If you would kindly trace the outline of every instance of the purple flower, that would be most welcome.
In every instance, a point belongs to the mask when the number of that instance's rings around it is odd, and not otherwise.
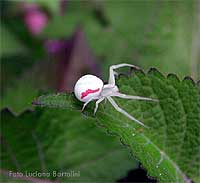
[[[40,7],[36,4],[25,3],[23,4],[24,14],[24,21],[30,33],[32,33],[34,35],[39,35],[47,24],[48,22],[48,17],[46,13],[40,9]]]

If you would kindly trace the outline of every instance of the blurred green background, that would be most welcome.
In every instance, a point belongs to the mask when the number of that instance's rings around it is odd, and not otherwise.
[[[64,177],[58,178],[52,177],[40,177],[60,181],[115,181],[127,175],[128,171],[137,167],[138,163],[129,153],[114,137],[106,136],[103,129],[97,127],[94,121],[86,120],[83,115],[72,111],[49,109],[34,109],[31,104],[36,97],[42,94],[50,92],[72,92],[74,85],[78,78],[84,74],[89,73],[99,76],[106,82],[108,77],[108,69],[110,65],[120,63],[130,63],[139,66],[147,72],[149,68],[154,67],[164,74],[175,73],[181,79],[189,75],[197,82],[200,78],[200,1],[114,1],[77,1],[29,0],[27,1],[1,1],[1,25],[0,29],[1,35],[1,47],[0,51],[1,63],[1,76],[0,80],[1,96],[1,168],[5,175],[9,170],[22,172],[29,171],[49,172],[54,170],[61,171],[68,171],[73,170],[82,172],[80,177]],[[11,181],[6,176],[1,176],[2,181]]]

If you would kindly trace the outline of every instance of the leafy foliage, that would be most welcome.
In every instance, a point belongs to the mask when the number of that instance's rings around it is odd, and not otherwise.
[[[9,107],[13,113],[17,114],[17,115],[28,109],[32,109],[31,102],[37,95],[38,97],[38,91],[31,82],[25,79],[22,79],[17,82],[11,87],[7,89],[6,93],[2,98],[2,100],[0,104],[0,108],[2,109],[6,107]]]
[[[2,74],[2,82],[1,80],[2,88],[0,109],[9,108],[10,111],[16,115],[20,115],[20,114],[28,109],[33,109],[31,104],[35,97],[37,97],[39,93],[45,89],[48,90],[52,89],[56,81],[55,76],[55,69],[55,65],[53,62],[42,60],[44,61],[39,61],[34,64],[32,59],[28,64],[26,60],[25,62],[26,57],[21,57],[15,60],[11,65],[7,63],[12,60],[9,59],[4,61],[2,65],[4,70]],[[21,67],[20,71],[19,72],[18,67]]]
[[[81,117],[80,112],[73,112],[66,110],[48,110],[32,112],[23,112],[29,109],[33,109],[31,102],[39,94],[40,90],[50,89],[55,91],[59,81],[63,81],[62,85],[66,87],[65,78],[72,79],[68,75],[81,76],[80,68],[73,70],[71,66],[84,65],[93,54],[89,51],[87,55],[85,50],[89,50],[88,44],[77,45],[73,43],[69,49],[63,46],[64,51],[56,55],[48,57],[45,53],[44,46],[47,39],[56,38],[63,38],[61,42],[67,42],[73,37],[76,43],[81,43],[80,36],[74,36],[78,29],[83,33],[100,64],[103,71],[103,78],[106,78],[108,66],[122,62],[127,62],[147,68],[154,66],[164,73],[173,72],[180,76],[191,75],[194,69],[196,73],[194,79],[199,79],[200,64],[199,59],[199,46],[194,44],[192,40],[198,40],[198,22],[194,22],[198,15],[196,11],[197,1],[165,2],[134,2],[128,1],[124,2],[104,1],[100,2],[86,1],[70,1],[65,4],[56,1],[30,0],[26,2],[36,2],[43,13],[47,13],[49,24],[41,35],[35,36],[30,34],[24,22],[23,3],[2,1],[1,5],[2,15],[2,24],[0,32],[2,38],[1,59],[1,77],[0,81],[1,97],[0,110],[6,107],[19,117],[14,117],[10,112],[2,111],[1,115],[2,133],[18,160],[16,162],[8,148],[3,143],[2,168],[24,171],[28,169],[32,171],[36,169],[43,170],[67,170],[77,167],[83,173],[79,180],[100,181],[104,180],[113,181],[123,175],[134,166],[128,157],[128,153],[123,151],[120,145],[112,137],[108,138],[94,126],[94,119],[90,118],[93,106],[89,106],[85,118]],[[116,100],[120,105],[152,128],[148,131],[140,128],[113,110],[109,103],[101,105],[96,117],[99,125],[105,126],[109,133],[118,134],[124,143],[129,145],[133,153],[143,164],[148,170],[150,175],[155,176],[162,181],[175,180],[175,172],[182,182],[183,174],[199,183],[200,177],[198,173],[199,165],[199,123],[199,97],[200,89],[188,79],[180,82],[173,74],[166,78],[154,71],[145,76],[138,72],[135,77],[128,78],[122,77],[118,82],[121,90],[128,93],[160,98],[160,104],[135,101]],[[82,104],[77,102],[73,95],[59,94],[39,98],[39,105],[80,109]],[[39,149],[35,142],[36,138],[41,137],[40,141],[45,159],[46,168],[38,155]],[[65,72],[56,74],[55,69],[60,63]],[[115,146],[120,149],[113,156],[102,150],[114,151]],[[89,155],[95,159],[93,164],[86,159],[85,163],[79,159],[84,159]],[[0,182],[11,181],[5,177],[0,177]],[[95,148],[99,150],[105,158],[101,159]],[[86,134],[87,129],[95,130],[90,134]],[[93,66],[91,73],[98,74]],[[74,154],[77,148],[76,156],[71,156],[71,150]],[[66,139],[74,137],[74,142]],[[64,131],[65,127],[73,132]],[[67,8],[64,17],[62,11]],[[92,138],[97,134],[100,138]],[[62,159],[67,153],[67,159]],[[51,135],[55,138],[50,138],[47,134]],[[90,142],[83,145],[83,141]],[[93,172],[87,170],[95,168]],[[71,179],[64,179],[64,181],[71,181]],[[60,144],[66,144],[67,148],[64,146]],[[192,50],[196,50],[195,55]],[[75,138],[74,133],[79,138]],[[65,53],[70,56],[66,57]]]
[[[10,55],[14,55],[20,52],[23,53],[21,52],[25,51],[25,48],[23,44],[10,32],[2,25],[0,29],[1,43],[2,41],[1,45],[2,44],[0,52],[0,57]]]
[[[119,113],[107,102],[106,104],[101,104],[99,109],[95,118],[99,124],[105,127],[109,133],[118,135],[124,144],[128,145],[134,155],[139,159],[142,164],[148,171],[149,175],[157,177],[160,182],[189,182],[189,179],[199,180],[200,156],[200,122],[200,89],[190,78],[186,78],[181,82],[173,73],[166,78],[153,68],[147,75],[140,71],[135,71],[135,74],[128,77],[122,76],[117,82],[121,92],[133,95],[137,95],[155,98],[159,98],[159,103],[146,102],[142,101],[128,100],[124,103],[124,99],[116,99],[120,106],[150,127],[150,129],[143,129],[143,128]],[[81,109],[81,103],[77,101],[73,95],[61,93],[62,94],[45,95],[38,98],[33,104],[49,107]],[[86,112],[88,116],[92,115],[94,105],[90,105]]]
[[[89,43],[91,47],[100,61],[104,73],[102,77],[106,78],[107,74],[107,69],[109,65],[125,61],[128,62],[143,66],[145,68],[152,66],[156,67],[165,73],[174,71],[177,74],[182,76],[190,74],[191,48],[191,27],[193,27],[193,14],[195,3],[191,2],[177,2],[173,3],[163,2],[156,3],[130,2],[119,3],[107,2],[100,3],[99,6],[92,3],[81,2],[68,2],[67,9],[65,16],[53,16],[41,37],[44,38],[65,38],[70,36],[78,25],[79,26],[83,27]],[[22,107],[15,107],[15,101],[13,98],[14,108],[10,99],[15,97],[9,96],[10,90],[18,90],[18,89],[11,87],[6,95],[6,98],[3,107],[12,107],[16,113],[23,111],[26,106],[30,108],[30,100],[26,100],[21,97],[16,101],[24,101]],[[29,36],[21,30],[17,30],[22,33],[23,43],[26,43],[33,51],[32,55],[37,55],[42,56],[36,51],[40,52],[41,43],[33,44],[31,40],[38,42],[38,39]],[[11,18],[9,20],[10,24],[6,25],[11,28],[14,27],[10,25],[17,25],[13,28],[19,28],[24,26],[18,26],[18,23],[13,23]],[[59,3],[52,2],[45,4],[50,5],[57,7]],[[97,12],[100,12],[101,17],[97,17]],[[8,47],[2,46],[8,50],[13,47]],[[10,82],[6,74],[7,83]],[[43,4],[43,1],[35,1]],[[4,72],[8,72],[4,67]],[[28,98],[33,98],[33,94]],[[28,91],[24,93],[28,95]]]
[[[30,181],[24,181],[26,180],[22,181],[24,180],[13,179],[10,177],[5,176],[7,175],[0,175],[0,182],[2,182],[7,183],[5,182],[14,183],[26,183]],[[31,183],[31,181],[29,182]]]
[[[49,1],[43,0],[27,0],[27,2],[32,3],[36,3],[48,9],[51,13],[56,14],[58,14],[59,10],[59,5],[60,5],[58,1],[50,0]]]
[[[145,68],[156,67],[164,73],[173,72],[182,77],[191,74],[190,67],[192,60],[192,39],[191,28],[196,29],[194,25],[194,8],[196,4],[193,1],[189,2],[138,2],[130,2],[132,1],[114,3],[112,0],[108,2],[104,1],[96,6],[87,3],[73,2],[69,3],[66,15],[61,18],[59,16],[50,21],[43,33],[43,37],[54,38],[62,38],[70,35],[77,26],[82,26],[84,29],[91,47],[95,53],[101,60],[105,76],[109,65],[121,62],[132,62]],[[100,17],[94,15],[96,9],[96,14],[100,14]],[[60,26],[60,30],[56,28]]]
[[[126,172],[137,165],[136,161],[130,157],[126,149],[122,148],[114,137],[105,136],[103,130],[100,130],[96,127],[93,119],[84,118],[79,112],[62,109],[51,109],[47,110],[37,110],[34,112],[27,111],[17,117],[13,116],[9,111],[5,110],[1,112],[1,128],[2,126],[1,137],[2,142],[1,151],[1,168],[8,170],[17,171],[22,173],[39,171],[40,172],[50,172],[50,177],[43,176],[42,178],[51,179],[56,179],[52,175],[52,171],[63,172],[68,172],[72,171],[76,172],[80,171],[80,176],[76,177],[62,177],[58,179],[63,182],[76,181],[100,181],[102,180],[113,181],[120,178],[121,176],[125,176]]]

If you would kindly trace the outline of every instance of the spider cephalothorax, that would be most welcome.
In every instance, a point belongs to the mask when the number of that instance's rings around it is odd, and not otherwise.
[[[103,81],[99,78],[93,75],[86,75],[81,77],[76,83],[74,89],[74,91],[76,98],[84,103],[82,110],[84,110],[85,106],[90,102],[97,99],[96,104],[94,111],[94,115],[95,114],[98,108],[99,103],[103,101],[106,98],[118,112],[122,113],[130,119],[136,122],[141,125],[145,126],[144,124],[132,116],[124,110],[117,105],[117,104],[112,97],[118,97],[126,99],[146,100],[151,101],[158,101],[157,99],[147,98],[145,97],[128,95],[120,93],[118,88],[115,83],[115,74],[118,74],[113,70],[115,69],[126,66],[130,67],[139,68],[133,65],[124,63],[122,64],[114,65],[110,66],[109,73],[109,79],[108,84],[104,85]]]

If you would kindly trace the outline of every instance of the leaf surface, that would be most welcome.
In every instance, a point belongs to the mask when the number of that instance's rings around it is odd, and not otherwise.
[[[22,53],[26,51],[25,46],[16,38],[14,34],[12,34],[9,30],[8,31],[4,25],[1,25],[0,31],[1,39],[1,44],[0,57],[11,55],[16,55],[18,53]]]
[[[115,137],[105,136],[104,129],[99,129],[96,127],[94,119],[84,118],[79,112],[63,109],[50,109],[46,110],[37,110],[33,112],[29,112],[27,111],[17,117],[13,116],[9,111],[5,110],[1,112],[1,152],[0,156],[1,160],[1,168],[10,171],[23,173],[24,175],[28,172],[45,172],[51,174],[40,177],[37,176],[32,178],[38,178],[44,181],[55,179],[57,178],[53,175],[53,171],[60,172],[80,172],[79,176],[72,177],[64,176],[58,177],[58,182],[80,181],[89,182],[87,181],[97,182],[102,180],[112,182],[126,175],[127,171],[137,166],[137,162],[131,157],[126,149],[121,147],[121,146]]]
[[[196,30],[199,23],[194,21],[198,16],[196,11],[197,1],[183,2],[140,2],[130,1],[114,3],[113,1],[103,1],[95,6],[86,2],[81,4],[78,2],[73,2],[69,3],[67,12],[61,19],[59,16],[50,21],[43,33],[43,37],[54,38],[63,38],[72,34],[78,25],[79,26],[83,27],[90,45],[92,49],[101,61],[105,77],[107,74],[107,69],[109,65],[116,64],[122,62],[128,62],[136,64],[145,68],[154,67],[158,68],[164,74],[172,72],[181,77],[188,75],[192,75],[193,72],[197,72],[195,80],[200,78],[199,67],[200,67],[199,50],[193,55],[193,43],[192,39],[195,39],[194,30]],[[190,69],[193,61],[196,60],[196,66],[194,71]],[[101,14],[101,18],[99,18],[93,13],[97,10]],[[107,23],[102,25],[102,21]],[[60,26],[60,30],[56,28]]]
[[[200,157],[200,92],[199,86],[196,85],[190,78],[186,78],[181,82],[173,73],[166,78],[156,70],[152,68],[147,75],[140,71],[135,71],[135,74],[128,76],[123,76],[118,79],[117,83],[121,92],[132,95],[137,95],[159,99],[159,103],[143,101],[129,100],[114,98],[119,105],[129,113],[150,127],[150,129],[145,129],[116,111],[109,103],[110,102],[100,104],[100,106],[95,117],[99,124],[105,127],[110,133],[118,135],[123,143],[129,146],[134,156],[136,156],[142,164],[148,171],[149,175],[155,177],[161,182],[190,182],[189,180],[193,178],[199,179]],[[74,96],[65,93],[40,96],[34,103],[35,104],[47,107],[72,108],[80,110],[82,104],[76,100]],[[86,111],[87,115],[91,117],[93,113],[94,102],[92,106],[91,103]]]

